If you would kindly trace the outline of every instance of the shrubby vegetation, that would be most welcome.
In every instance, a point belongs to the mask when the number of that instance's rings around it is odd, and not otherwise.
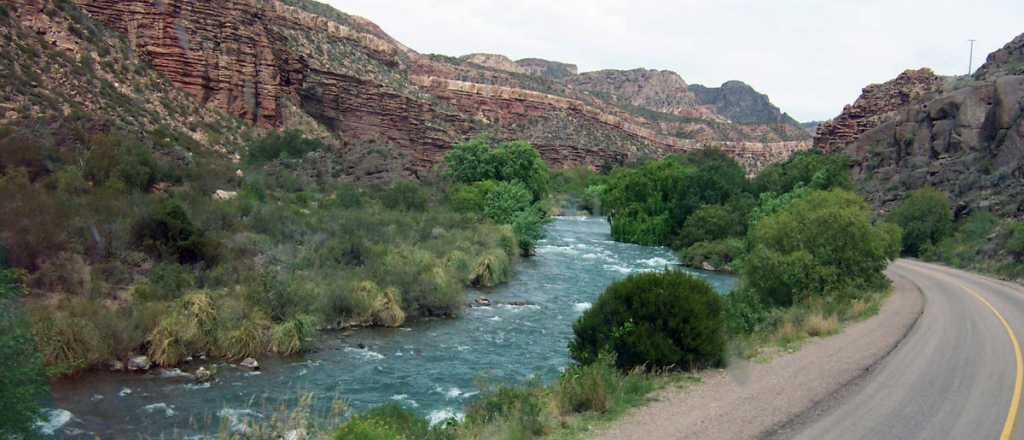
[[[35,342],[31,333],[31,324],[23,314],[19,296],[21,288],[17,272],[6,268],[3,259],[2,247],[0,247],[0,359],[3,359],[3,373],[0,377],[0,438],[36,438],[36,422],[40,415],[40,402],[46,395],[48,386],[43,372],[41,359],[35,348]]]
[[[543,235],[543,226],[546,221],[546,210],[542,203],[548,194],[549,172],[546,164],[532,146],[524,142],[512,142],[495,145],[485,138],[478,138],[462,144],[458,144],[446,155],[444,175],[457,184],[451,191],[450,198],[453,206],[463,212],[481,215],[499,224],[510,225],[516,236],[521,254],[527,256],[533,253],[536,243]]]
[[[634,274],[609,286],[594,305],[573,326],[575,337],[569,344],[570,355],[579,364],[588,365],[597,361],[606,352],[614,354],[617,366],[626,371],[639,367],[665,368],[674,367],[689,370],[721,365],[724,361],[725,342],[721,298],[707,283],[681,272],[671,272]]]
[[[318,328],[362,325],[397,326],[414,317],[459,315],[465,302],[466,285],[491,286],[508,280],[515,260],[530,250],[541,235],[545,217],[543,199],[547,193],[547,170],[534,149],[525,143],[510,143],[485,150],[483,181],[463,180],[477,163],[458,159],[465,149],[477,154],[480,144],[456,147],[449,162],[454,167],[452,187],[399,182],[376,188],[309,176],[306,154],[323,154],[324,144],[295,132],[275,133],[253,140],[241,168],[225,156],[188,144],[165,129],[142,136],[117,132],[91,136],[84,131],[60,142],[20,129],[0,130],[0,148],[19,154],[0,157],[0,195],[5,201],[5,215],[0,218],[0,241],[8,250],[8,262],[27,273],[26,286],[31,292],[25,306],[48,374],[62,376],[135,353],[146,354],[160,365],[172,365],[193,354],[207,353],[234,360],[269,352],[287,355],[307,350]],[[221,200],[211,197],[219,189],[227,193]]]
[[[940,242],[952,232],[953,222],[953,213],[948,196],[944,193],[933,188],[926,187],[913,192],[889,215],[888,219],[902,228],[903,232],[903,252],[910,256],[919,256],[930,247]]]
[[[951,228],[951,233],[939,242],[924,247],[921,253],[921,258],[927,261],[939,262],[953,267],[989,273],[1005,279],[1016,280],[1024,279],[1024,223],[1013,219],[1001,219],[986,211],[975,211],[956,222]]]

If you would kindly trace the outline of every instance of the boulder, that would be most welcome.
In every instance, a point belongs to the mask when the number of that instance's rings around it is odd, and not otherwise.
[[[474,304],[478,306],[484,307],[491,306],[492,304],[491,300],[485,297],[479,297],[475,299]]]
[[[717,268],[710,264],[710,263],[706,261],[702,263],[702,269],[706,271],[713,272],[717,271]]]
[[[250,357],[243,360],[239,365],[241,367],[253,370],[259,370],[260,366],[257,360]]]
[[[238,197],[238,192],[233,191],[217,190],[213,195],[213,199],[219,201],[226,201],[234,199]]]
[[[194,375],[197,382],[201,383],[205,383],[211,381],[214,377],[214,372],[204,367],[201,367],[195,371]]]
[[[133,356],[128,360],[127,365],[127,369],[130,371],[145,371],[151,369],[152,363],[147,356]]]
[[[118,360],[114,360],[109,363],[109,367],[110,371],[124,371],[125,369],[125,365],[122,361]]]

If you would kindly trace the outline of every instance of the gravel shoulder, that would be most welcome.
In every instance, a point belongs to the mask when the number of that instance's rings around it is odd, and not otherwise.
[[[876,316],[848,326],[839,335],[809,340],[799,351],[778,356],[768,363],[735,362],[726,370],[712,370],[701,373],[702,384],[684,389],[669,389],[656,394],[654,402],[630,412],[620,421],[596,437],[609,440],[636,439],[748,439],[767,436],[787,422],[810,410],[870,371],[905,338],[923,312],[924,298],[919,288],[907,279],[890,271],[888,275],[893,281],[893,292]]]

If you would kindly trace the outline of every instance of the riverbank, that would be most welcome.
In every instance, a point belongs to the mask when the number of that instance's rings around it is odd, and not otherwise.
[[[353,415],[390,403],[398,403],[420,416],[436,421],[463,414],[467,405],[479,399],[486,385],[527,385],[533,382],[552,383],[570,362],[565,347],[572,335],[571,323],[587,309],[610,283],[635,272],[661,270],[675,262],[669,249],[613,242],[610,238],[607,222],[597,217],[559,217],[546,227],[547,237],[538,243],[535,257],[520,260],[510,281],[497,287],[468,290],[461,298],[463,304],[484,295],[496,304],[466,309],[461,318],[416,320],[397,328],[359,329],[344,337],[328,332],[316,340],[316,350],[298,358],[262,358],[259,373],[226,365],[213,383],[197,386],[188,377],[163,377],[158,373],[131,375],[96,372],[56,384],[52,407],[70,411],[74,416],[61,433],[73,430],[106,438],[142,435],[152,437],[217,433],[224,415],[233,415],[239,426],[263,423],[279,414],[279,408],[296,408],[302,395],[315,391],[314,414],[328,414],[334,400],[344,401]],[[724,293],[734,288],[735,279],[715,274],[694,272]],[[174,412],[146,410],[162,403]],[[524,300],[526,305],[507,304]],[[119,395],[127,387],[129,394]]]
[[[765,362],[736,361],[726,370],[711,370],[698,373],[699,383],[684,389],[669,388],[655,394],[652,402],[631,412],[615,424],[599,429],[602,439],[741,439],[758,438],[813,407],[816,403],[838,391],[870,370],[899,344],[913,326],[923,310],[923,297],[917,287],[905,279],[893,277],[893,292],[876,316],[850,325],[834,336],[809,339],[795,352],[778,354]]]

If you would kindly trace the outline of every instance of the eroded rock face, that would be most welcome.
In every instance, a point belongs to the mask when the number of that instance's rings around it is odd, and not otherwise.
[[[891,118],[893,112],[911,103],[932,95],[940,90],[944,81],[929,69],[923,68],[916,70],[907,70],[894,79],[881,84],[873,84],[864,88],[859,98],[851,105],[847,105],[838,117],[819,125],[814,141],[814,148],[828,152],[840,150],[857,139],[864,133],[880,125]]]
[[[719,114],[734,122],[744,124],[781,124],[799,128],[799,123],[790,117],[770,102],[768,96],[760,93],[747,84],[740,81],[728,81],[716,88],[706,87],[699,85],[689,87],[694,93],[698,103],[703,106],[710,106]]]
[[[603,169],[642,156],[658,157],[710,146],[725,149],[753,171],[809,146],[805,135],[790,135],[783,126],[734,124],[713,105],[701,106],[680,76],[666,71],[636,71],[636,78],[577,90],[579,76],[575,65],[536,59],[512,61],[502,55],[476,54],[459,59],[419,54],[391,38],[370,21],[345,14],[308,0],[226,0],[215,2],[192,0],[72,0],[87,16],[119,34],[130,48],[172,84],[206,108],[222,111],[257,126],[268,128],[298,128],[327,137],[343,156],[363,157],[370,148],[386,152],[390,165],[341,164],[325,173],[369,171],[377,179],[420,176],[435,165],[452,144],[485,132],[502,139],[526,139],[537,147],[554,168],[582,165]],[[4,4],[37,6],[20,21],[65,51],[78,51],[82,39],[49,22],[44,11],[54,0],[0,0]],[[613,98],[597,95],[608,86]],[[162,95],[146,97],[150,102],[163,100]],[[195,140],[207,143],[201,132]],[[181,116],[161,115],[171,121]],[[673,119],[663,115],[686,116]]]
[[[979,68],[974,77],[981,80],[992,79],[1002,76],[1011,75],[1024,75],[1024,34],[1021,34],[1002,48],[988,55],[986,63]]]

